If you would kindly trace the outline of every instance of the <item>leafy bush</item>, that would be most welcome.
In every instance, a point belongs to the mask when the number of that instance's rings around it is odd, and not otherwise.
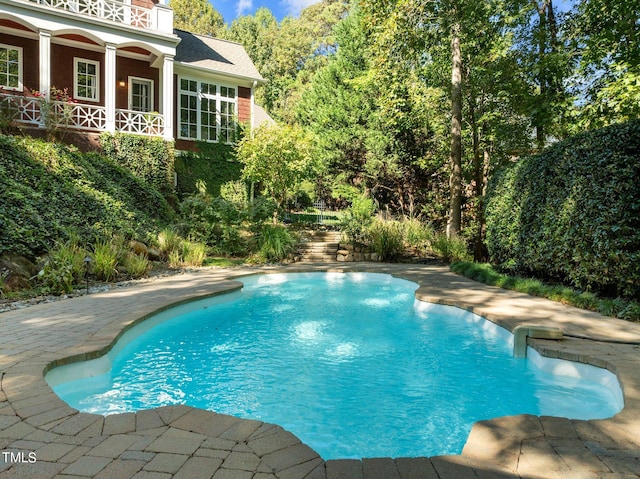
[[[443,261],[447,262],[462,261],[466,261],[470,259],[470,255],[466,241],[462,237],[456,236],[449,238],[443,232],[435,235],[434,239],[432,241],[432,249],[434,253],[441,257]]]
[[[193,194],[199,192],[197,184],[200,180],[206,186],[206,193],[214,197],[219,196],[223,185],[231,181],[236,181],[240,179],[242,171],[242,164],[236,159],[234,150],[232,146],[222,144],[198,142],[199,153],[189,152],[176,156],[174,166],[177,176],[177,191],[181,197],[187,194]]]
[[[567,282],[582,290],[597,290],[613,295],[640,298],[640,190],[637,179],[640,175],[640,119],[599,130],[581,134],[554,145],[538,155],[523,159],[496,174],[490,183],[486,202],[487,244],[492,261],[504,269]]]
[[[370,226],[373,225],[375,208],[373,201],[365,196],[362,195],[353,197],[350,207],[345,210],[341,218],[340,225],[341,232],[349,243],[360,246],[367,244],[369,240],[368,235]]]
[[[264,261],[271,262],[276,262],[284,260],[294,251],[297,241],[292,235],[286,227],[279,225],[265,224],[259,233],[258,240],[259,255]]]
[[[93,253],[92,266],[93,272],[97,279],[107,281],[113,280],[117,275],[117,267],[119,259],[122,254],[118,247],[118,246],[106,241],[99,241],[93,245]]]
[[[79,246],[72,237],[69,241],[59,243],[49,251],[42,268],[38,274],[38,280],[42,287],[44,293],[63,294],[72,292],[75,285],[83,279],[85,274],[85,266],[84,259],[87,255],[87,251]]]
[[[419,254],[423,255],[432,252],[431,245],[435,236],[435,231],[431,225],[423,223],[416,219],[403,221],[402,225],[404,230],[404,238],[407,246],[414,249]]]
[[[124,258],[123,265],[125,269],[127,274],[130,278],[135,279],[143,277],[147,274],[151,266],[149,259],[144,255],[137,255],[132,253],[128,253]]]
[[[169,228],[165,228],[159,232],[157,236],[157,243],[159,251],[161,255],[168,258],[170,253],[173,251],[179,251],[182,243],[182,238],[173,230]]]
[[[369,235],[371,242],[371,247],[378,255],[380,261],[393,261],[397,260],[404,250],[403,242],[404,233],[402,225],[396,221],[376,221],[371,227],[369,231]]]
[[[157,137],[148,137],[119,133],[104,133],[99,137],[103,154],[115,162],[128,169],[137,177],[164,194],[173,193],[174,172],[174,154],[173,143]]]
[[[69,229],[75,228],[85,244],[118,232],[128,237],[145,237],[161,224],[172,220],[173,214],[165,199],[156,191],[110,160],[94,153],[83,154],[73,147],[48,143],[33,138],[0,136],[0,198],[0,254],[7,250],[33,258],[43,253],[55,245],[57,241],[67,239]]]
[[[497,271],[492,265],[470,262],[457,262],[450,265],[453,271],[480,282],[545,298],[582,308],[596,311],[602,314],[632,321],[640,321],[640,303],[620,298],[611,299],[607,298],[602,299],[589,292],[581,292],[565,286],[555,285],[548,285],[536,279],[511,276]]]

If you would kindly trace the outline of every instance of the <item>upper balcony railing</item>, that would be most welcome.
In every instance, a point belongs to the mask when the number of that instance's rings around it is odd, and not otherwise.
[[[123,24],[150,30],[154,30],[166,33],[173,33],[173,12],[170,8],[163,5],[154,5],[152,9],[137,6],[125,1],[111,0],[29,0],[35,3],[74,13],[86,15],[96,18],[113,21]]]

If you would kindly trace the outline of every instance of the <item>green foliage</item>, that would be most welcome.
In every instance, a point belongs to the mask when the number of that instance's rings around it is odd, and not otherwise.
[[[166,201],[158,192],[110,160],[93,153],[83,154],[73,147],[57,144],[52,144],[26,137],[12,137],[0,136],[0,190],[4,192],[0,197],[0,252],[9,251],[33,258],[45,252],[60,240],[67,238],[69,229],[76,228],[83,242],[89,243],[99,238],[111,236],[114,231],[129,237],[145,237],[161,224],[169,222],[173,214]]]
[[[162,256],[168,260],[169,266],[173,267],[190,266],[201,266],[204,262],[207,251],[207,245],[199,241],[189,240],[183,238],[176,232],[168,227],[158,233],[157,240],[158,248]]]
[[[602,314],[632,321],[640,321],[640,303],[619,298],[612,299],[600,298],[589,292],[582,292],[563,286],[545,284],[537,279],[512,276],[496,271],[491,265],[471,262],[458,262],[451,264],[452,271],[483,283],[517,291],[535,296],[544,297],[558,302],[596,311]]]
[[[149,260],[146,256],[130,253],[125,255],[124,259],[122,263],[128,276],[133,279],[137,279],[146,276],[151,267],[151,264]]]
[[[170,252],[179,250],[181,245],[182,239],[173,229],[169,228],[163,228],[157,235],[157,244],[160,254],[166,258]]]
[[[261,229],[257,238],[259,254],[260,258],[267,262],[278,262],[287,258],[294,250],[297,243],[296,239],[285,226],[277,225],[265,224]]]
[[[394,261],[398,259],[404,250],[404,233],[402,224],[394,221],[377,221],[370,227],[369,234],[372,249],[378,256],[381,261]]]
[[[207,193],[212,196],[219,196],[221,186],[227,182],[240,180],[242,172],[242,164],[237,161],[234,150],[232,146],[223,144],[198,142],[199,153],[184,152],[176,157],[174,166],[177,174],[177,191],[182,196],[197,192],[197,181],[203,181],[206,185]]]
[[[469,249],[466,241],[461,237],[456,235],[449,237],[443,233],[435,234],[435,236],[431,242],[432,251],[436,254],[445,262],[466,261],[470,259]]]
[[[37,277],[44,293],[61,294],[71,293],[75,285],[84,278],[85,272],[85,266],[84,259],[87,255],[87,251],[78,245],[74,237],[65,242],[60,242],[49,251],[45,260],[44,264]]]
[[[224,27],[224,20],[221,14],[213,8],[212,4],[205,0],[170,0],[169,5],[172,9],[174,13],[174,28],[184,30],[189,32],[212,36],[218,36]]]
[[[610,294],[638,298],[640,294],[640,192],[636,179],[640,177],[640,121],[634,121],[578,135],[555,145],[538,155],[523,159],[500,172],[491,180],[486,205],[487,231],[487,245],[493,262],[504,269],[567,282],[582,290],[594,289]]]
[[[411,219],[403,222],[402,224],[404,232],[404,239],[407,246],[413,249],[420,255],[425,255],[432,252],[431,246],[436,234],[432,226],[415,219]]]
[[[243,164],[243,179],[261,184],[265,191],[266,195],[274,200],[278,209],[283,207],[287,199],[293,195],[302,181],[313,176],[314,168],[312,153],[312,146],[310,136],[299,127],[291,126],[259,127],[252,137],[245,137],[238,145],[237,152],[238,158]]]
[[[172,142],[168,142],[161,138],[139,136],[121,133],[104,133],[99,137],[103,154],[132,172],[134,175],[164,194],[173,193],[173,181],[174,151]]]
[[[369,240],[369,227],[373,224],[374,218],[375,207],[371,199],[363,195],[353,197],[350,207],[344,211],[340,221],[340,229],[343,235],[349,243],[359,246],[368,244]]]
[[[97,279],[105,281],[112,281],[117,275],[117,271],[116,267],[122,254],[119,246],[107,241],[102,240],[95,243],[93,246],[92,270]]]

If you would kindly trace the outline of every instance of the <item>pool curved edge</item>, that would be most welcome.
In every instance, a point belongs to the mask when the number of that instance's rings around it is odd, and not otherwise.
[[[272,469],[274,477],[327,477],[327,472],[356,467],[368,478],[366,471],[375,465],[407,470],[418,466],[436,469],[440,478],[453,478],[476,471],[518,474],[554,478],[577,467],[575,452],[554,450],[552,444],[563,441],[580,446],[581,460],[590,471],[627,474],[637,471],[638,461],[633,452],[640,448],[640,350],[637,346],[591,343],[575,339],[560,342],[530,339],[528,343],[544,356],[581,362],[610,370],[617,376],[625,397],[625,408],[613,418],[591,421],[525,416],[506,417],[475,423],[461,456],[400,461],[384,460],[362,460],[359,466],[332,461],[325,463],[274,425],[256,425],[254,421],[220,417],[213,413],[183,406],[171,406],[132,414],[116,415],[110,419],[73,410],[54,394],[44,380],[44,374],[53,367],[106,354],[109,349],[134,321],[142,321],[154,312],[203,295],[168,279],[167,283],[176,288],[174,300],[154,299],[159,293],[143,287],[128,292],[132,295],[150,296],[142,307],[126,306],[127,317],[122,321],[106,320],[70,339],[62,328],[44,332],[34,328],[32,353],[20,355],[0,366],[0,419],[5,419],[1,437],[21,439],[15,431],[21,427],[67,437],[76,444],[95,443],[99,437],[125,436],[132,434],[142,436],[161,427],[196,433],[215,418],[226,425],[210,433],[226,434],[244,445],[249,438],[266,440],[270,434],[281,434],[284,440],[277,450],[261,451],[261,466]],[[447,268],[435,266],[408,267],[404,265],[360,265],[346,268],[341,264],[279,268],[277,272],[325,271],[329,270],[386,272],[421,284],[415,296],[424,301],[450,305],[473,312],[511,331],[522,319],[508,312],[496,313],[493,307],[496,303],[522,302],[524,296],[479,284],[450,273]],[[74,315],[81,316],[71,305],[92,299],[87,297],[0,315],[0,322],[20,329],[43,323],[53,316],[65,317],[63,327],[76,327]],[[553,321],[558,309],[563,315],[569,308],[562,305],[550,308],[544,303],[541,309],[526,303],[521,309]],[[258,269],[250,273],[213,275],[204,282],[195,281],[199,288],[211,281],[221,282],[244,275],[271,272]],[[602,316],[573,308],[569,316],[583,318],[588,323],[599,321],[612,322]],[[640,325],[615,320],[622,330],[630,330],[640,338]],[[33,403],[53,402],[48,409],[38,412]],[[65,467],[59,467],[49,474],[55,477]],[[84,451],[76,453],[83,458],[94,457]],[[9,468],[20,472],[21,464]],[[491,304],[478,304],[483,298]],[[527,461],[520,460],[523,454],[527,455]],[[183,281],[194,281],[192,275]]]

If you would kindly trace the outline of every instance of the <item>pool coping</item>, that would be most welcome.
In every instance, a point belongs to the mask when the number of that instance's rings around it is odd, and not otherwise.
[[[44,381],[44,373],[53,366],[104,355],[126,330],[154,313],[175,304],[238,289],[241,276],[270,272],[351,271],[387,273],[420,284],[416,294],[418,300],[455,306],[476,313],[511,331],[522,323],[560,327],[571,335],[640,343],[640,325],[606,317],[539,298],[483,285],[453,274],[445,267],[428,265],[363,263],[325,263],[223,270],[213,269],[160,279],[153,282],[0,314],[0,452],[0,477],[127,477],[288,478],[391,478],[532,477],[639,477],[640,461],[640,346],[572,338],[560,340],[527,340],[543,356],[570,360],[606,368],[618,376],[625,399],[625,408],[613,418],[589,421],[522,415],[476,422],[461,455],[429,458],[369,458],[361,460],[323,460],[314,451],[279,426],[221,415],[184,406],[174,406],[106,417],[77,412],[61,401]]]

